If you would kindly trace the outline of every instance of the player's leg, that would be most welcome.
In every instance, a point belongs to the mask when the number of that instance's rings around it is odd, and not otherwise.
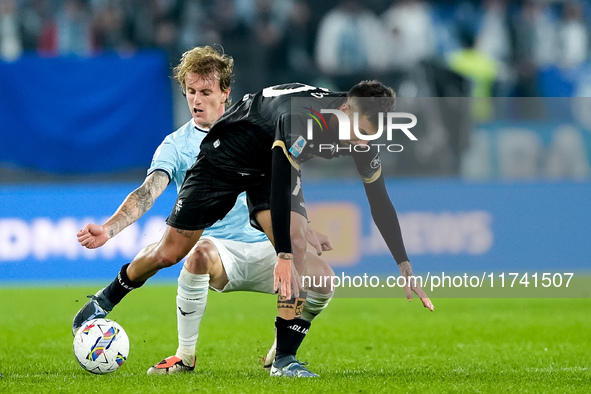
[[[307,276],[312,277],[310,289],[308,289],[306,298],[302,312],[301,319],[311,322],[325,309],[332,298],[333,294],[330,278],[335,274],[332,268],[320,257],[313,251],[308,250],[307,255]],[[270,371],[276,356],[277,340],[277,336],[275,335],[274,341],[263,361],[263,368]]]
[[[221,175],[212,174],[216,167],[211,166],[206,160],[198,160],[188,172],[171,213],[166,221],[168,225],[162,238],[158,243],[142,249],[130,264],[123,266],[118,275],[109,286],[97,293],[75,316],[73,324],[73,331],[93,316],[106,316],[121,299],[132,290],[139,287],[159,270],[175,264],[187,255],[199,239],[204,229],[209,227],[228,213],[234,205],[236,198],[241,190],[236,191],[230,190],[223,180]]]
[[[209,286],[222,290],[228,281],[218,249],[211,239],[202,239],[191,251],[182,269],[178,280],[177,299],[177,316],[179,340],[179,345],[176,355],[184,359],[195,356],[195,346],[197,341],[201,319],[205,311]]]
[[[250,243],[223,239],[211,239],[218,249],[222,264],[226,274],[223,278],[223,282],[215,283],[213,277],[209,287],[221,292],[244,291],[262,292],[269,294],[275,294],[273,287],[273,273],[276,262],[276,252],[270,241],[254,242]],[[270,370],[276,354],[276,335],[275,341],[266,358],[268,365],[265,369]],[[318,275],[332,272],[326,263],[321,261],[315,271]],[[315,316],[322,308],[318,307],[319,300],[311,312]]]
[[[149,369],[147,374],[166,374],[193,371],[196,362],[195,351],[201,320],[205,312],[209,286],[222,289],[229,282],[222,264],[220,253],[214,242],[210,239],[201,239],[189,254],[178,278],[177,300],[177,311],[178,347],[175,355],[167,358]]]
[[[289,300],[278,295],[278,316],[276,320],[278,346],[274,363],[280,366],[296,355],[297,351],[310,327],[310,322],[301,319],[301,315],[307,294],[307,288],[300,288],[300,292],[299,297],[293,297]],[[301,276],[306,274],[307,270],[307,258],[306,239],[305,237],[307,224],[307,220],[304,216],[292,211],[290,221],[290,233],[294,265],[296,269],[292,277],[292,283],[302,279],[295,279],[295,275]]]
[[[167,226],[162,238],[158,243],[144,247],[129,264],[125,264],[120,270],[116,278],[106,287],[98,291],[77,313],[74,318],[72,328],[73,335],[86,321],[96,318],[104,317],[131,291],[142,286],[145,281],[161,269],[175,264],[185,257],[198,240],[203,230],[190,231],[186,230],[180,230]]]
[[[275,358],[271,367],[271,376],[306,377],[317,377],[296,360],[296,354],[310,327],[310,322],[301,318],[302,312],[306,297],[306,290],[302,289],[298,298],[293,297],[288,300],[278,295],[278,315],[275,323],[276,335]],[[306,274],[306,241],[305,236],[307,227],[307,218],[300,213],[292,212],[290,219],[290,232],[294,261],[297,271],[296,275]],[[270,217],[270,211],[266,210],[257,213],[256,218],[258,223],[265,231],[270,240],[274,239]],[[272,353],[272,347],[269,353]]]
[[[332,277],[335,275],[333,270],[324,259],[323,259],[314,252],[308,250],[307,255],[307,271],[306,276],[310,277],[310,286],[307,292],[307,296],[304,305],[301,316],[302,319],[311,322],[325,309],[332,298],[334,293],[332,286]]]
[[[209,253],[202,253],[210,257],[198,260],[215,261],[217,264],[210,264],[199,272],[209,272],[211,276],[210,287],[220,292],[243,291],[251,291],[275,294],[273,287],[273,273],[276,262],[276,255],[275,250],[271,243],[267,241],[250,243],[206,237],[200,240],[196,248],[206,241],[211,242],[215,248],[211,248]],[[314,252],[308,251],[308,275],[314,277],[303,308],[302,315],[303,320],[311,321],[324,309],[330,300],[332,295],[330,279],[334,273],[330,266]],[[266,358],[265,369],[270,370],[276,351],[276,336],[275,341]],[[179,319],[179,344],[183,343],[180,333],[181,322]],[[197,331],[193,331],[195,336],[190,344],[195,345]],[[184,354],[194,355],[194,347]],[[176,357],[182,358],[180,345]],[[188,259],[189,264],[192,260],[193,250]],[[191,357],[185,364],[190,366]]]

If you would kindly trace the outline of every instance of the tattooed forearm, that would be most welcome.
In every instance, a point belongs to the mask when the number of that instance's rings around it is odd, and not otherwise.
[[[111,238],[115,236],[120,230],[118,231],[112,227],[109,230],[109,235],[108,233],[109,238]]]
[[[162,171],[156,171],[149,176],[139,188],[130,193],[116,212],[106,224],[109,229],[109,238],[114,236],[144,215],[153,205],[154,201],[160,196],[167,186],[169,182],[168,176]]]
[[[129,206],[130,210],[124,210],[129,216],[138,218],[141,216],[151,208],[155,200],[153,196],[151,186],[151,182],[147,184],[144,184],[139,188],[135,190],[132,194],[134,198],[134,205]]]
[[[136,220],[140,217],[152,207],[154,202],[162,193],[168,184],[168,177],[163,171],[156,171],[150,175],[142,185],[131,194],[135,200],[135,205],[130,205],[131,212],[126,212],[128,215]],[[133,214],[129,213],[133,212]]]
[[[278,257],[284,260],[293,260],[293,255],[290,253],[286,253],[282,252],[278,254]]]

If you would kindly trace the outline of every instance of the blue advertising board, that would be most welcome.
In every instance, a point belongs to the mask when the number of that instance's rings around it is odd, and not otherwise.
[[[0,62],[0,166],[34,169],[52,173],[82,174],[119,171],[134,168],[142,168],[151,160],[154,149],[172,129],[173,125],[170,67],[165,51],[140,51],[130,56],[121,56],[115,53],[105,53],[95,57],[64,57],[46,58],[33,54],[27,54],[12,62]]]

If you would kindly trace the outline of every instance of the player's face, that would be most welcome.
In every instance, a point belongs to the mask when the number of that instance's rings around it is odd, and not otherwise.
[[[188,73],[185,78],[187,102],[193,118],[194,122],[201,127],[209,128],[223,113],[225,108],[225,103],[229,93],[229,89],[225,92],[221,91],[218,75],[202,75],[195,73]]]

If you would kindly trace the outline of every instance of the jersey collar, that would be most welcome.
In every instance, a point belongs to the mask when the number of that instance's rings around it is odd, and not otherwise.
[[[200,126],[199,126],[195,123],[194,119],[191,119],[191,122],[194,128],[199,131],[204,133],[208,133],[209,132],[209,128],[204,128]]]

